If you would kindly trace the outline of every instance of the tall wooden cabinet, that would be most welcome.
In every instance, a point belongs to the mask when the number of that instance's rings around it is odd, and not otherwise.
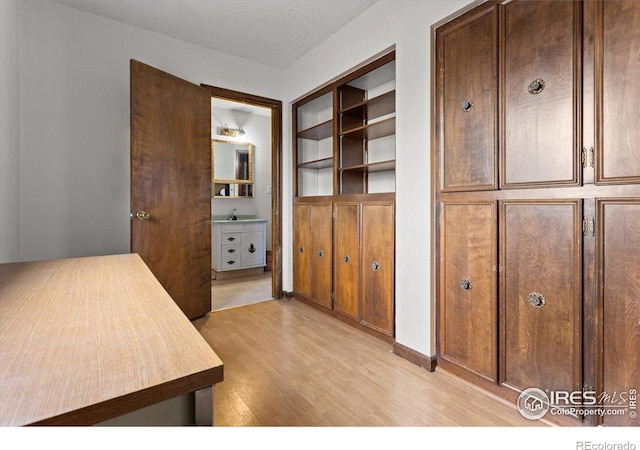
[[[507,398],[515,399],[522,390],[533,387],[551,391],[584,391],[602,396],[625,393],[627,415],[576,417],[592,425],[640,425],[629,398],[640,383],[640,113],[632,100],[640,97],[640,3],[632,1],[488,1],[436,28],[435,104],[433,177],[437,217],[436,260],[439,364]]]
[[[310,94],[293,105],[294,192],[294,295],[299,299],[322,309],[343,320],[386,338],[394,336],[395,238],[395,52],[391,51],[316,92]]]

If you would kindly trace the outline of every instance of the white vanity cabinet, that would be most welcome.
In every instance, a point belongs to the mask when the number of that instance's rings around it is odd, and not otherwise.
[[[212,220],[212,269],[219,272],[242,269],[261,267],[266,265],[266,249],[265,240],[267,219],[251,219],[234,221],[226,220]]]

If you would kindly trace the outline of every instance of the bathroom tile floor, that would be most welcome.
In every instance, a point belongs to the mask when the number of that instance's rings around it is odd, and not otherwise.
[[[240,278],[220,280],[212,280],[211,285],[211,309],[214,311],[252,304],[272,299],[271,294],[271,280],[272,272],[264,272],[264,274]]]

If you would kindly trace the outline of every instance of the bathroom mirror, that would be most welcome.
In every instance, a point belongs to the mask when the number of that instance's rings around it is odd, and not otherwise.
[[[239,143],[228,141],[216,140],[212,140],[212,171],[213,175],[212,186],[212,193],[215,198],[224,198],[253,197],[253,146],[249,143]]]

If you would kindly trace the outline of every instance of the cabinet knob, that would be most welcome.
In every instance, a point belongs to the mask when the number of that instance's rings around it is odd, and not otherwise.
[[[235,253],[236,250],[232,248],[233,249],[228,249],[227,252],[230,253]]]
[[[300,246],[298,250],[300,252],[298,253],[303,253],[304,251],[304,250],[303,246]]]
[[[231,261],[227,261],[227,264],[231,265],[235,264],[235,261],[233,260],[229,260]]]
[[[252,242],[248,250],[250,254],[251,253],[255,253],[256,251],[256,249]]]
[[[227,240],[232,242],[235,241],[236,238],[232,236],[231,237],[227,237]]]
[[[373,272],[374,271],[379,271],[380,267],[380,266],[379,262],[375,261],[374,261],[372,265]]]
[[[324,254],[323,250],[320,250],[318,253],[318,257],[320,257],[320,258],[324,256]]]
[[[534,80],[529,84],[528,88],[528,92],[532,95],[536,95],[542,92],[546,85],[545,81],[539,78]]]
[[[545,305],[546,301],[543,295],[539,293],[535,292],[534,292],[530,294],[529,295],[528,300],[530,304],[536,308],[541,308]]]
[[[471,280],[464,278],[460,281],[460,285],[462,289],[466,291],[470,291],[472,288],[472,284]]]
[[[348,263],[350,260],[350,256],[348,255],[344,255],[343,257],[343,261],[346,263]]]
[[[462,110],[465,112],[470,112],[473,107],[473,102],[469,99],[467,99],[462,102]]]

